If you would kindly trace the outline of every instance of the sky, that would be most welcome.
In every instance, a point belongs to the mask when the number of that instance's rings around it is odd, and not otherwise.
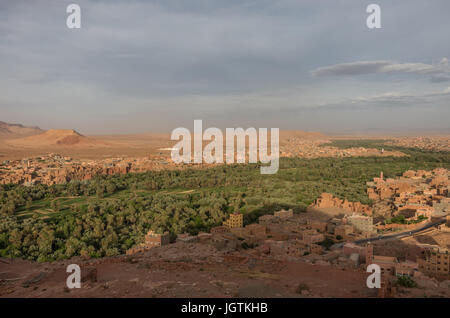
[[[44,128],[73,129],[85,134],[107,134],[169,132],[178,127],[193,129],[193,119],[203,119],[203,127],[258,127],[313,131],[338,134],[355,133],[381,133],[429,132],[450,133],[450,101],[450,0],[372,0],[368,1],[334,0],[176,0],[70,0],[0,1],[0,121]],[[73,2],[81,7],[81,29],[68,29],[66,7]],[[381,29],[368,29],[366,7],[373,2],[381,7]]]

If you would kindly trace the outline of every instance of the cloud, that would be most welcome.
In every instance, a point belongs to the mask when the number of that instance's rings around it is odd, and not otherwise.
[[[430,64],[420,63],[399,63],[391,61],[379,60],[381,61],[362,61],[358,62],[344,63],[318,68],[309,72],[314,76],[346,76],[372,74],[407,74],[426,75],[431,76],[431,80],[434,82],[438,82],[450,80],[450,70],[447,58],[443,58],[437,63]]]
[[[300,119],[312,126],[325,119],[312,112],[291,117],[289,112],[315,105],[324,110],[332,106],[357,108],[386,106],[386,116],[395,117],[391,112],[393,107],[407,104],[408,97],[381,95],[386,91],[412,92],[423,95],[449,82],[448,59],[429,63],[399,63],[394,61],[428,61],[434,56],[448,56],[450,42],[440,40],[447,38],[450,22],[443,7],[449,6],[449,0],[438,0],[428,3],[418,0],[392,4],[388,0],[383,6],[383,29],[371,32],[365,25],[365,4],[343,1],[243,0],[212,1],[208,0],[141,0],[121,1],[99,0],[77,0],[82,10],[82,29],[68,30],[65,23],[67,2],[46,0],[36,1],[0,1],[0,119],[46,127],[67,126],[93,133],[107,133],[132,131],[165,130],[195,118],[202,118],[226,125],[257,123],[271,127],[272,121],[291,122],[293,129]],[[390,82],[377,77],[372,81],[354,80],[357,74],[397,74],[409,74],[405,81]],[[363,112],[352,112],[352,123],[373,120]],[[422,121],[422,113],[408,109],[410,122]],[[346,75],[352,78],[331,82],[325,75]],[[427,114],[429,122],[445,120],[444,114]],[[430,83],[416,82],[411,74],[430,79]],[[449,109],[447,95],[439,104],[443,110]],[[312,80],[309,71],[317,66],[327,66],[313,71],[317,77]],[[420,17],[421,24],[411,24],[411,17]],[[338,116],[330,116],[327,128]],[[338,64],[342,61],[364,61],[352,63]],[[277,109],[286,109],[286,113],[277,113]],[[400,122],[405,117],[401,113],[397,118]],[[366,100],[354,96],[369,96]],[[419,42],[424,49],[416,49]]]
[[[321,67],[311,71],[311,75],[315,76],[348,75],[360,75],[364,74],[377,73],[383,66],[389,65],[390,62],[386,61],[363,61],[361,62],[343,63],[325,67]]]
[[[450,81],[450,74],[439,74],[441,75],[436,75],[431,77],[431,81],[434,83],[437,83]]]
[[[393,108],[408,107],[421,106],[423,107],[431,105],[433,106],[446,105],[450,104],[450,87],[449,87],[442,91],[437,91],[429,93],[416,94],[396,92],[389,92],[381,94],[364,96],[362,97],[356,97],[334,102],[324,103],[304,108],[308,110],[352,110],[361,109],[384,108]]]

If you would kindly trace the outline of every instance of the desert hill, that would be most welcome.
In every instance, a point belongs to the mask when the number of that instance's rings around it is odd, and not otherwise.
[[[105,142],[98,141],[95,139],[81,135],[81,134],[74,130],[58,129],[51,129],[40,134],[23,138],[8,140],[7,143],[8,144],[15,147],[35,147],[58,146],[89,146],[106,145]]]
[[[21,138],[29,136],[31,136],[39,134],[43,132],[39,127],[27,127],[20,124],[11,124],[1,121],[0,122],[0,139],[4,139]]]
[[[151,155],[157,155],[170,156],[170,152],[163,150],[172,147],[177,141],[170,141],[170,133],[125,134],[119,135],[96,135],[86,136],[81,134],[74,130],[58,129],[49,130],[45,132],[39,129],[33,136],[20,136],[13,138],[8,137],[0,140],[0,158],[5,159],[13,160],[42,155],[49,152],[53,152],[62,155],[80,159],[86,159],[93,160],[116,157],[145,157]],[[280,147],[288,147],[291,142],[295,143],[299,140],[305,140],[313,142],[326,140],[331,137],[317,132],[293,131],[280,131]]]

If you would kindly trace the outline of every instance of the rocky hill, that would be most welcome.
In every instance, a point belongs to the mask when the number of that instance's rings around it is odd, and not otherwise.
[[[63,129],[51,129],[40,134],[23,138],[16,139],[7,141],[7,143],[12,146],[19,147],[40,147],[55,146],[59,146],[98,145],[102,145],[107,143],[98,141],[92,138],[84,136],[76,131],[71,129],[67,130]]]
[[[0,122],[0,139],[4,139],[21,138],[35,135],[40,134],[44,131],[37,127],[27,127],[20,124],[11,124],[1,121]]]

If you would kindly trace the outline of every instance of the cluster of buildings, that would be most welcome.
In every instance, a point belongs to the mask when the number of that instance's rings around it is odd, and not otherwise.
[[[372,215],[372,209],[367,205],[362,204],[359,202],[351,202],[347,200],[342,200],[333,196],[332,194],[328,193],[322,193],[314,202],[312,205],[313,208],[328,209],[341,209],[349,211],[358,214]]]
[[[388,144],[408,148],[416,148],[433,151],[450,151],[450,139],[447,137],[432,136],[428,137],[404,137],[396,138],[392,141],[385,143]]]
[[[365,246],[361,246],[351,243],[346,243],[342,250],[343,254],[353,260],[356,267],[365,262],[363,268],[371,264],[375,264],[380,266],[382,283],[378,293],[380,297],[391,297],[395,295],[396,289],[394,285],[395,280],[401,276],[407,276],[413,278],[420,278],[424,275],[443,280],[450,278],[450,257],[449,250],[435,245],[420,244],[410,253],[408,253],[406,259],[400,261],[396,256],[387,256],[375,255],[373,245],[369,244]]]
[[[404,156],[403,153],[396,151],[387,151],[370,148],[356,147],[345,149],[325,145],[331,141],[327,139],[308,139],[296,137],[290,137],[285,144],[280,146],[280,156],[285,157],[317,158],[322,157],[343,157],[362,156],[360,157],[369,156]]]
[[[218,250],[231,251],[242,248],[255,248],[261,253],[279,259],[294,259],[312,254],[317,255],[322,255],[327,247],[322,244],[327,239],[331,244],[348,240],[355,240],[368,237],[373,233],[371,217],[366,218],[362,215],[349,215],[342,218],[332,218],[326,221],[321,221],[302,215],[294,215],[293,209],[277,211],[273,214],[260,216],[257,223],[249,224],[244,226],[243,213],[232,213],[222,225],[211,228],[210,233],[201,232],[197,235],[181,234],[177,236],[177,241],[189,243],[208,243],[214,245]],[[149,244],[147,240],[142,244],[129,250],[129,254],[145,251],[154,246]],[[163,245],[163,239],[160,244]]]
[[[18,160],[5,160],[0,165],[0,184],[21,184],[26,186],[30,186],[36,184],[45,184],[49,185],[66,183],[72,180],[88,180],[97,175],[102,175],[125,174],[131,172],[143,172],[151,170],[159,170],[166,169],[170,166],[176,166],[165,157],[161,156],[157,156],[141,158],[113,158],[102,160],[88,160],[86,161],[76,160],[70,157],[65,157],[58,154],[50,154],[43,156]]]
[[[450,172],[446,169],[442,168],[438,168],[431,171],[417,170],[418,171],[409,170],[403,173],[401,177],[395,179],[390,178],[385,179],[382,172],[379,178],[374,178],[373,182],[368,182],[368,188],[367,190],[369,198],[377,202],[379,206],[384,205],[391,215],[389,216],[403,216],[406,221],[403,227],[409,227],[407,225],[423,223],[430,220],[435,217],[444,217],[450,213],[450,184],[449,180]],[[379,228],[387,228],[382,223]]]
[[[325,231],[326,227],[300,220],[294,218],[293,210],[282,210],[276,212],[272,215],[266,215],[259,218],[259,222],[244,226],[243,218],[243,214],[239,213],[232,213],[229,217],[222,225],[211,228],[210,233],[201,232],[197,235],[181,234],[177,236],[177,241],[188,243],[206,243],[214,245],[217,249],[225,251],[231,251],[242,248],[253,248],[257,247],[263,253],[281,257],[297,257],[312,253],[322,254],[323,247],[317,244],[324,240],[325,236],[321,231]],[[160,246],[170,243],[167,239],[168,234],[156,234],[150,231],[145,238],[145,242],[127,251],[129,255],[141,252],[146,251],[155,246]],[[150,243],[156,240],[156,244]]]
[[[334,235],[338,240],[355,240],[359,238],[369,238],[377,233],[372,216],[373,212],[370,206],[357,202],[353,202],[346,200],[342,200],[328,193],[322,193],[308,208],[313,214],[316,211],[321,211],[326,213],[330,212],[335,215],[326,222],[321,222],[327,226],[327,232]]]
[[[350,257],[354,262],[355,268],[361,264],[365,263],[366,266],[372,264],[376,264],[380,266],[382,276],[387,276],[403,275],[414,276],[418,269],[418,264],[410,259],[407,259],[403,261],[399,261],[397,257],[389,256],[374,255],[373,245],[369,244],[362,246],[349,242],[344,244],[342,251],[343,255]]]

